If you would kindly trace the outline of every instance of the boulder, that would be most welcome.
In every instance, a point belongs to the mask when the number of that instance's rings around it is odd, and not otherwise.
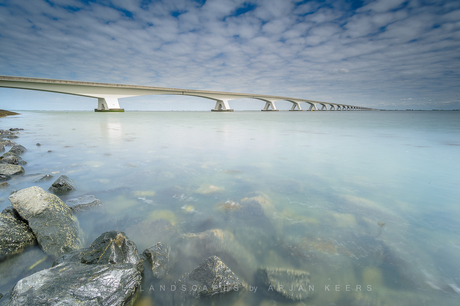
[[[136,269],[132,264],[99,264],[63,263],[51,268],[43,270],[24,278],[17,282],[13,289],[0,300],[0,305],[5,306],[24,305],[125,305],[134,300],[136,291],[140,284],[142,279],[141,272]]]
[[[21,145],[17,144],[16,144],[8,151],[17,155],[19,155],[25,153],[27,151],[25,147]]]
[[[234,274],[218,256],[212,256],[208,258],[192,271],[178,280],[177,285],[178,288],[186,288],[186,292],[191,296],[196,298],[231,292],[236,292],[241,291],[248,286]]]
[[[74,212],[77,212],[89,209],[93,207],[100,206],[101,206],[101,201],[95,198],[94,195],[86,195],[81,197],[67,200],[65,204]]]
[[[12,206],[9,206],[5,208],[1,213],[5,215],[8,215],[24,223],[28,224],[27,220],[23,219],[19,214]]]
[[[61,175],[51,186],[48,190],[56,194],[66,193],[71,191],[76,190],[75,183],[69,178],[65,175]]]
[[[0,262],[6,259],[11,256],[22,252],[26,248],[36,243],[35,237],[30,228],[24,223],[8,215],[2,213],[0,216]]]
[[[56,257],[68,252],[81,248],[80,227],[76,218],[72,213],[69,207],[62,202],[58,197],[45,191],[41,187],[34,186],[17,191],[8,197],[13,207],[19,214],[23,218],[28,221],[30,227],[37,238],[37,240],[45,253]]]
[[[307,298],[309,294],[310,274],[306,271],[282,269],[264,268],[259,268],[256,273],[256,277],[255,277],[257,284],[264,288],[265,292],[276,297],[281,297],[288,300],[295,301],[299,301]]]
[[[10,156],[0,156],[0,162],[1,164],[5,164],[18,165],[19,163],[19,161],[17,157],[12,155],[8,155]]]
[[[0,140],[0,144],[2,144],[4,146],[12,146],[16,144],[14,141],[6,139],[2,139],[4,140]]]
[[[23,167],[18,165],[4,164],[0,164],[0,176],[4,178],[5,179],[9,179],[11,176],[20,174],[24,173],[24,169]]]
[[[160,242],[159,242],[152,246],[147,249],[143,251],[143,255],[152,266],[152,272],[154,277],[160,279],[166,276],[169,272],[170,268],[169,264],[170,256],[170,248],[166,245]]]

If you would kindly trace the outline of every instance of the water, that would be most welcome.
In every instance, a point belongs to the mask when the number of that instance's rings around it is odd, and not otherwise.
[[[197,112],[136,112],[114,113],[72,112],[24,112],[20,115],[0,119],[1,128],[23,127],[17,142],[29,149],[22,157],[29,163],[25,166],[27,176],[9,180],[10,188],[0,190],[0,210],[9,205],[8,196],[11,191],[37,185],[47,190],[51,182],[34,182],[44,174],[67,175],[77,183],[79,189],[62,200],[92,193],[103,202],[105,211],[79,213],[78,217],[88,245],[105,230],[122,230],[136,243],[140,252],[159,241],[169,244],[177,259],[172,273],[176,276],[189,271],[210,255],[219,255],[231,269],[251,286],[257,285],[252,275],[257,267],[272,267],[310,271],[311,278],[310,298],[296,305],[458,305],[460,277],[459,251],[460,185],[460,112],[237,112],[231,113]],[[37,249],[33,249],[0,264],[0,292],[5,293],[20,278],[50,266],[52,259],[47,258]],[[272,297],[260,287],[256,292],[247,292],[204,301],[202,305],[293,305]],[[160,304],[169,291],[159,291],[161,283],[146,276],[139,305]],[[197,241],[206,236],[204,249]]]

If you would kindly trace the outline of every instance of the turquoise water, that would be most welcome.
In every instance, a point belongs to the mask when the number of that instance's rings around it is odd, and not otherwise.
[[[179,275],[192,269],[213,252],[218,254],[231,269],[251,286],[256,286],[252,275],[257,267],[273,267],[309,271],[314,289],[308,299],[295,305],[457,305],[459,297],[460,265],[458,258],[460,251],[459,221],[460,217],[460,112],[437,112],[136,112],[114,113],[72,112],[28,112],[0,119],[0,128],[23,127],[17,142],[29,149],[24,155],[26,175],[9,181],[10,188],[0,190],[0,210],[9,205],[8,196],[11,191],[37,185],[47,190],[51,182],[34,183],[44,174],[67,175],[76,182],[79,189],[62,200],[92,193],[102,201],[104,209],[77,215],[88,245],[105,230],[122,230],[136,243],[140,252],[159,241],[167,243],[177,258],[172,274]],[[50,266],[51,259],[47,258],[36,248],[0,264],[0,292],[5,293],[21,277]],[[219,305],[294,305],[273,299],[260,288],[257,292],[249,291],[218,300]],[[150,286],[160,286],[162,281],[153,281],[146,277],[139,305],[160,305],[167,292],[149,291]],[[193,240],[205,235],[212,241],[201,249]],[[241,208],[255,200],[259,205],[248,213]],[[217,302],[212,299],[202,304]]]

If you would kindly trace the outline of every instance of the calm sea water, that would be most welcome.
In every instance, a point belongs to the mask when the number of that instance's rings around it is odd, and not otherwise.
[[[9,181],[10,188],[0,190],[0,210],[10,205],[8,198],[9,192],[35,185],[47,189],[53,181],[35,183],[44,174],[67,175],[76,182],[78,190],[62,198],[66,200],[91,193],[101,200],[105,209],[77,214],[88,245],[105,230],[122,230],[136,243],[140,252],[159,241],[169,244],[176,261],[172,274],[177,276],[192,269],[214,252],[251,287],[256,285],[253,275],[257,267],[268,267],[309,271],[311,276],[310,298],[296,305],[459,305],[460,278],[460,112],[437,112],[146,112],[106,113],[80,112],[24,112],[20,115],[0,119],[0,128],[23,127],[17,142],[29,149],[24,155],[26,175]],[[20,278],[50,266],[52,259],[46,258],[37,247],[0,264],[0,292],[5,293]],[[294,305],[275,300],[261,288],[216,300],[221,305]],[[161,305],[162,298],[171,292],[160,290],[161,281],[153,281],[146,276],[138,305]],[[215,303],[216,299],[204,300],[203,305]],[[201,238],[208,242],[204,245],[195,242]]]

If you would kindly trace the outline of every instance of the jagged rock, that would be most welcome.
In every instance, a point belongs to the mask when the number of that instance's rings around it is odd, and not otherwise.
[[[21,145],[17,144],[16,144],[8,151],[17,155],[19,155],[25,153],[27,151],[25,147]]]
[[[81,197],[67,200],[66,203],[73,212],[77,212],[89,209],[96,206],[101,206],[101,201],[95,198],[94,195],[86,195]]]
[[[135,244],[126,237],[122,232],[113,231],[104,233],[93,242],[90,247],[82,250],[77,250],[59,257],[54,263],[52,268],[43,270],[24,278],[17,282],[11,291],[0,300],[0,305],[114,305],[125,305],[135,301],[136,292],[140,285],[142,278],[142,265]]]
[[[61,175],[51,186],[48,190],[56,194],[64,193],[76,190],[75,183],[69,178],[65,175]]]
[[[1,176],[5,179],[9,179],[11,176],[20,174],[24,173],[24,169],[23,167],[18,165],[4,164],[0,164],[0,176]]]
[[[265,293],[272,294],[275,296],[282,297],[289,300],[295,301],[299,301],[307,298],[309,294],[310,275],[307,271],[267,268],[259,268],[256,273],[256,279],[257,283],[264,287]]]
[[[195,298],[225,293],[241,291],[248,286],[234,274],[218,256],[211,256],[204,261],[200,265],[177,281],[177,287],[182,288],[186,288],[186,292]]]
[[[2,213],[0,216],[0,262],[11,256],[17,254],[21,252],[26,248],[37,243],[34,235],[28,226],[24,223],[8,215]]]
[[[35,182],[40,182],[47,181],[53,178],[53,176],[49,174],[46,174],[46,175],[42,177],[38,180]]]
[[[170,256],[170,248],[166,245],[160,242],[150,247],[143,252],[144,257],[149,261],[152,267],[152,272],[154,277],[160,279],[166,276],[169,272],[170,268],[169,264]]]
[[[113,231],[103,233],[87,248],[74,251],[66,254],[58,258],[53,264],[53,266],[66,262],[79,262],[87,264],[123,264],[127,263],[136,266],[141,272],[143,269],[143,265],[135,244],[127,238],[125,232]]]
[[[45,253],[56,257],[65,253],[81,248],[80,230],[78,221],[69,208],[56,196],[45,191],[41,187],[33,186],[16,192],[9,196],[10,201],[21,217],[27,220],[39,243]]]
[[[134,300],[136,291],[140,284],[142,278],[141,273],[133,264],[99,264],[95,265],[78,263],[62,263],[62,264],[43,270],[24,278],[17,282],[13,289],[0,300],[0,305],[4,306],[25,305],[125,305]]]
[[[1,164],[5,164],[18,165],[19,163],[19,161],[17,157],[12,155],[8,155],[10,156],[0,156],[0,162]]]

